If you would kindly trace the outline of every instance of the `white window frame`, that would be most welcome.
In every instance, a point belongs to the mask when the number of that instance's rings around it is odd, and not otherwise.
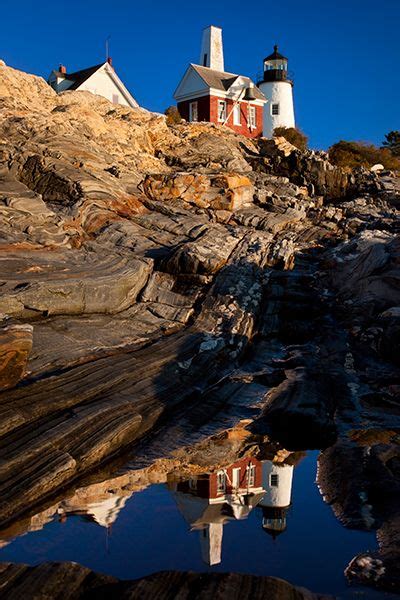
[[[248,487],[254,487],[255,483],[256,470],[256,466],[254,464],[250,464],[247,468],[247,479]]]
[[[279,116],[280,114],[280,107],[279,103],[272,103],[271,106],[271,116]],[[275,111],[276,109],[276,113]]]
[[[218,471],[217,474],[217,493],[220,494],[225,493],[226,489],[226,475],[225,471]]]
[[[256,106],[252,105],[248,105],[248,127],[251,129],[256,129],[257,124],[256,111]]]
[[[194,102],[190,102],[189,107],[189,121],[192,122],[198,122],[198,102],[196,101],[192,101]]]
[[[236,126],[240,126],[241,124],[241,104],[242,103],[238,102],[234,105],[233,114],[233,124]]]
[[[226,117],[227,105],[226,100],[220,100],[219,98],[218,103],[218,122],[223,123],[226,121]]]
[[[232,469],[232,487],[235,489],[240,487],[240,478],[241,468],[239,467]]]
[[[190,477],[188,482],[189,484],[189,489],[195,491],[197,490],[197,479],[191,478]]]

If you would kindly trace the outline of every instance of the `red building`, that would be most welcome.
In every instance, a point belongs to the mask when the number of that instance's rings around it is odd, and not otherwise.
[[[263,470],[262,463],[254,457],[245,457],[232,464],[217,471],[200,475],[188,480],[182,481],[177,484],[176,489],[181,492],[193,494],[201,498],[208,499],[210,503],[226,501],[227,496],[240,494],[241,495],[261,493],[262,495],[266,492],[263,488],[262,475]]]
[[[221,28],[211,26],[204,30],[200,64],[190,64],[174,94],[180,115],[189,122],[206,121],[229,127],[236,132],[251,138],[262,136],[263,126],[263,107],[267,100],[260,90],[256,87],[250,78],[224,71],[224,64]]]

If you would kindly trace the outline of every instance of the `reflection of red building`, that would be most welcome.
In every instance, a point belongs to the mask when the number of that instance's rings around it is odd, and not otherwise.
[[[212,504],[214,500],[218,502],[225,499],[225,496],[240,493],[255,493],[263,490],[262,485],[262,466],[261,462],[254,458],[245,457],[226,467],[217,471],[199,476],[177,484],[178,491],[195,493],[199,497],[209,499]]]
[[[198,530],[200,535],[200,541],[203,560],[210,565],[220,564],[221,560],[223,529],[224,524],[232,520],[238,520],[245,519],[253,508],[259,503],[265,492],[262,486],[262,463],[253,457],[245,457],[230,465],[214,472],[193,477],[186,481],[170,482],[170,487],[174,492],[174,496],[178,506],[185,519],[189,524],[192,530]]]
[[[180,511],[192,530],[198,530],[200,537],[200,542],[203,560],[210,566],[221,563],[223,528],[228,521],[245,519],[257,504],[262,508],[263,518],[263,529],[274,537],[286,529],[286,514],[291,502],[291,494],[293,470],[292,465],[265,460],[261,461],[253,457],[245,457],[225,467],[212,472],[193,476],[189,480],[179,481],[170,480],[169,485]]]

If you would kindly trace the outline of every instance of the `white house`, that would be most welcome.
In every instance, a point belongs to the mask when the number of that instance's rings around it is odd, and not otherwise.
[[[48,79],[49,85],[58,93],[68,90],[74,90],[87,91],[102,96],[113,103],[136,108],[140,106],[135,99],[130,93],[116,73],[112,65],[111,57],[106,62],[78,71],[68,74],[65,65],[60,65],[58,70],[53,70]]]

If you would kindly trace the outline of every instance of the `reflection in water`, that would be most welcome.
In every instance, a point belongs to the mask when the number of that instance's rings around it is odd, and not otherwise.
[[[110,533],[113,524],[117,519],[127,502],[134,492],[142,489],[147,486],[141,486],[127,474],[101,483],[95,484],[76,490],[75,494],[30,517],[14,524],[7,529],[0,533],[0,548],[4,547],[16,537],[42,530],[45,526],[53,521],[57,521],[63,525],[71,517],[80,517],[83,521],[92,522],[107,529]]]
[[[271,461],[263,461],[263,484],[266,492],[260,503],[263,514],[263,527],[265,531],[271,534],[274,538],[281,533],[285,531],[287,525],[286,516],[291,503],[291,496],[293,473],[293,465],[285,464],[276,464]]]
[[[251,455],[236,460],[234,451],[229,466],[200,468],[199,463],[191,470],[180,462],[163,462],[155,468],[125,472],[101,482],[77,489],[70,497],[62,499],[33,516],[22,519],[0,533],[0,560],[36,564],[40,562],[72,560],[100,572],[124,579],[133,579],[161,570],[243,572],[258,575],[272,575],[318,591],[338,594],[343,598],[353,598],[348,590],[343,571],[354,555],[375,545],[375,534],[345,530],[334,517],[330,507],[323,502],[315,482],[317,452],[310,452],[303,461],[299,455],[257,446],[258,458]],[[220,448],[222,456],[226,451],[223,445],[212,450],[213,457]],[[363,589],[364,599],[376,597]],[[306,545],[298,543],[304,539],[309,540]]]
[[[65,522],[68,515],[80,515],[94,522],[103,527],[109,528],[116,520],[120,512],[124,508],[129,496],[119,496],[113,493],[108,497],[92,502],[78,503],[75,499],[63,501],[58,508],[57,512],[60,522]]]
[[[263,514],[262,527],[274,537],[286,529],[286,511],[290,505],[293,469],[293,465],[277,464],[269,460],[259,461],[253,457],[242,459],[218,471],[193,477],[187,480],[178,482],[170,481],[169,485],[180,511],[193,530],[199,530],[202,557],[204,562],[211,566],[221,563],[223,532],[224,525],[230,521],[245,519],[256,505],[261,505]]]

